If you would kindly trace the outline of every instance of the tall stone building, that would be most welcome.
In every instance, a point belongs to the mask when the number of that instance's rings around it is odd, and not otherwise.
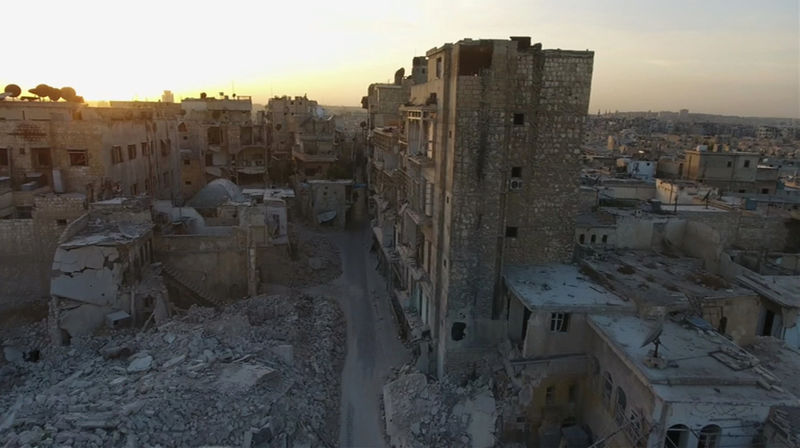
[[[438,372],[462,369],[504,337],[506,304],[500,286],[504,264],[536,264],[568,261],[572,258],[574,224],[579,198],[579,150],[589,101],[594,52],[584,51],[543,50],[540,44],[532,45],[529,37],[513,37],[509,40],[464,40],[427,51],[427,82],[411,86],[409,99],[402,108],[403,122],[397,153],[404,183],[397,189],[396,218],[392,239],[380,229],[381,243],[395,264],[396,289],[418,313],[424,330],[430,334]]]
[[[220,178],[228,179],[240,185],[264,186],[267,178],[267,141],[264,115],[259,113],[253,115],[251,97],[246,96],[214,98],[201,95],[201,98],[189,98],[182,101],[183,118],[178,126],[182,164],[182,186],[184,198],[188,199],[205,186],[207,182]]]
[[[268,125],[269,142],[268,151],[271,181],[281,183],[286,183],[292,171],[292,153],[297,141],[297,137],[301,132],[301,124],[313,117],[321,117],[322,112],[317,102],[306,97],[295,96],[294,98],[287,96],[269,98],[266,108],[266,118]]]

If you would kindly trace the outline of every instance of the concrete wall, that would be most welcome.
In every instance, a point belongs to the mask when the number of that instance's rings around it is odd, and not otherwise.
[[[154,240],[155,259],[169,265],[180,272],[184,278],[206,290],[216,297],[225,298],[240,298],[247,295],[247,274],[248,270],[247,253],[244,247],[243,235],[237,234],[232,236],[182,235],[156,236]]]

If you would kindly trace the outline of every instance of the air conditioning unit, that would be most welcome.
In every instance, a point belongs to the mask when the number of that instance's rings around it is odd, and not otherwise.
[[[509,182],[509,190],[513,191],[522,189],[522,179],[518,178],[511,178]]]

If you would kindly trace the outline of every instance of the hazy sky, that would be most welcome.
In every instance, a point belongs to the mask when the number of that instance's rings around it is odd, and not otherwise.
[[[55,86],[71,85],[87,99],[156,99],[164,89],[171,89],[179,97],[224,91],[253,96],[255,102],[265,102],[270,95],[304,95],[326,104],[358,105],[370,82],[386,82],[401,65],[409,72],[411,58],[439,45],[465,38],[506,38],[512,35],[528,35],[545,47],[596,51],[590,110],[680,110],[728,114],[800,117],[800,13],[797,0],[690,0],[439,1],[435,0],[372,1],[202,1],[26,1],[4,9],[0,32],[3,50],[0,62],[0,84],[15,82],[27,90],[42,82]]]

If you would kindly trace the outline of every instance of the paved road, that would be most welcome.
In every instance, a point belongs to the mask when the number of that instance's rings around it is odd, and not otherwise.
[[[392,367],[399,366],[410,359],[410,355],[397,336],[396,324],[392,314],[384,282],[375,269],[377,261],[375,255],[369,252],[371,235],[369,227],[363,223],[347,230],[330,236],[340,248],[343,266],[343,275],[331,284],[309,289],[313,292],[336,296],[347,319],[347,354],[342,373],[342,393],[340,434],[339,447],[386,447],[380,407],[383,381]]]

